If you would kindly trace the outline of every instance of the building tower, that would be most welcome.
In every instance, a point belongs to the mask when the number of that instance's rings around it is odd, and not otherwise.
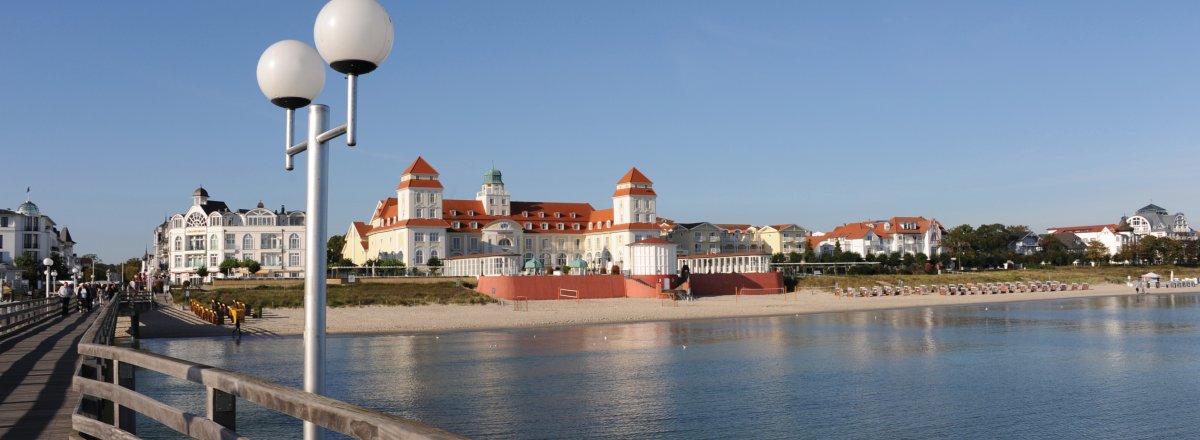
[[[209,193],[201,186],[194,191],[193,196],[193,205],[206,205],[209,198]]]
[[[617,183],[613,198],[613,223],[618,225],[623,224],[652,224],[656,222],[656,194],[652,187],[653,183],[643,174],[634,167]]]
[[[487,215],[498,216],[507,216],[511,214],[510,209],[510,196],[505,190],[500,171],[493,167],[484,173],[481,191],[477,193],[477,199],[484,207]]]
[[[438,179],[440,174],[420,156],[402,173],[400,185],[396,188],[397,194],[397,221],[401,221],[413,219],[442,219],[441,204],[443,187]]]

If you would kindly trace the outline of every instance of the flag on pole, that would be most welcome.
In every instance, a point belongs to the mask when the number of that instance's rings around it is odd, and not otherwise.
[[[30,191],[30,187],[27,186],[27,191],[26,189],[27,195]]]

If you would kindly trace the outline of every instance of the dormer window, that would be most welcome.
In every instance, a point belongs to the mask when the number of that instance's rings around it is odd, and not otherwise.
[[[458,215],[457,211],[452,209],[450,212],[451,217],[452,216],[456,216]]]
[[[560,230],[564,230],[564,224],[562,223],[557,223],[557,229]]]
[[[573,212],[569,214],[571,218],[576,218],[577,216],[577,214]]]
[[[549,228],[549,227],[548,223],[543,222],[542,224],[541,222],[541,229],[544,230],[548,230]]]
[[[473,210],[469,210],[467,214],[469,216],[474,216],[475,214]]]
[[[531,230],[533,229],[533,226],[531,222],[525,222],[524,225],[524,229]]]
[[[478,222],[473,221],[470,223],[470,227],[473,229],[477,229],[478,227]]]
[[[544,218],[545,216],[545,212],[538,212],[539,219],[540,218]]]
[[[555,212],[554,214],[555,218],[561,218],[561,213],[559,212]]]
[[[525,217],[529,217],[529,215],[528,211],[522,211],[522,216]]]
[[[605,222],[605,227],[611,227],[611,220],[609,220]]]
[[[458,221],[454,221],[452,225],[453,227],[453,228],[457,229],[461,228],[461,223]]]
[[[573,229],[577,231],[581,229],[581,228],[580,224],[574,224],[573,227]]]

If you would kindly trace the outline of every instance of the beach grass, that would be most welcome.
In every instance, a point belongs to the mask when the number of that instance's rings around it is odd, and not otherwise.
[[[980,283],[1046,281],[1050,280],[1069,283],[1088,283],[1094,285],[1105,283],[1116,284],[1125,284],[1129,278],[1135,279],[1148,272],[1158,273],[1165,282],[1173,271],[1176,278],[1189,278],[1200,277],[1200,268],[1176,266],[1098,266],[1096,267],[1057,267],[948,273],[929,275],[907,275],[893,274],[871,275],[826,275],[801,277],[796,281],[799,288],[830,288],[837,284],[843,287],[850,287],[884,285],[896,285],[901,281],[908,286]]]
[[[460,287],[452,282],[422,284],[379,284],[331,285],[327,286],[326,301],[328,307],[343,307],[389,305],[411,306],[437,304],[488,304],[497,302],[493,298],[476,292],[468,287]],[[214,299],[220,302],[229,304],[236,300],[245,303],[252,308],[260,307],[273,308],[303,308],[304,289],[302,284],[288,286],[262,286],[244,289],[226,288],[211,290],[192,289],[189,293],[191,299],[195,299],[206,303]],[[184,299],[183,289],[172,289],[172,298],[177,303],[182,303]]]

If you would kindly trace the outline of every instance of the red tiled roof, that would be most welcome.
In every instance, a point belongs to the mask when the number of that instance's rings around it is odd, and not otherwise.
[[[733,231],[735,230],[744,232],[753,226],[749,224],[713,224],[720,228],[725,229],[729,231]]]
[[[414,162],[407,168],[406,168],[402,174],[439,174],[433,167],[420,156],[418,156]]]
[[[1047,228],[1048,231],[1057,231],[1054,233],[1094,233],[1101,232],[1106,228],[1115,231],[1120,227],[1114,224],[1106,224],[1104,225],[1074,226],[1062,227],[1057,227]]]
[[[626,183],[643,183],[650,184],[654,183],[638,170],[634,167],[621,178],[617,183],[618,185]]]
[[[352,225],[356,232],[359,237],[359,243],[360,247],[364,250],[368,249],[368,244],[367,235],[371,230],[371,226],[366,224],[362,222],[353,222]]]
[[[384,200],[378,205],[376,210],[372,216],[372,220],[379,218],[380,219],[386,219],[396,217],[398,212],[397,203],[397,199],[393,197]]]
[[[396,189],[398,190],[411,187],[416,188],[436,188],[441,189],[443,187],[439,180],[423,179],[409,179],[401,182]]]
[[[657,196],[653,189],[649,188],[639,188],[631,187],[629,188],[618,189],[613,193],[613,197],[617,197],[629,195],[642,196]]]

